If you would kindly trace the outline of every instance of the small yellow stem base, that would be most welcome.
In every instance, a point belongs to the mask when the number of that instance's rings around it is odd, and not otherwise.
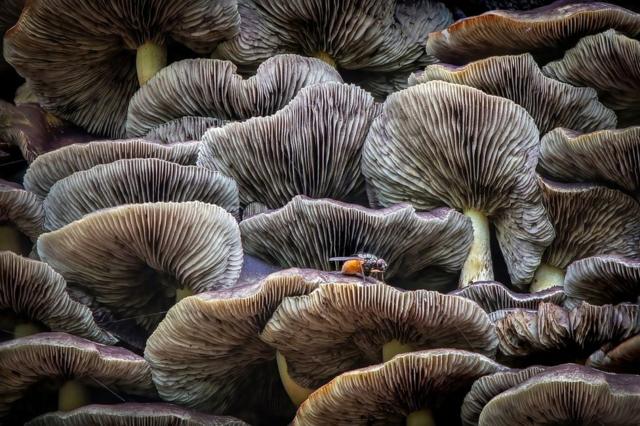
[[[156,73],[166,66],[167,62],[167,55],[166,48],[151,42],[147,42],[137,48],[136,66],[138,78],[140,86],[142,86],[148,82]]]
[[[43,331],[41,327],[33,323],[18,323],[14,328],[14,338],[18,338],[25,337],[39,333]]]
[[[75,380],[71,380],[64,383],[59,390],[58,399],[58,409],[65,412],[70,411],[89,404],[90,403],[89,392],[83,384]]]
[[[323,51],[319,51],[314,54],[315,58],[319,59],[328,64],[334,68],[337,68],[337,64],[333,57],[328,53]]]
[[[313,389],[303,387],[298,384],[289,376],[287,364],[286,360],[280,352],[277,352],[276,356],[278,368],[281,380],[285,390],[293,403],[298,406],[304,402],[313,391]]]
[[[188,288],[177,288],[176,291],[176,303],[180,302],[183,299],[187,297],[193,296],[194,293]]]
[[[542,263],[538,268],[534,276],[530,289],[531,293],[537,292],[556,286],[564,286],[565,271],[559,268]]]
[[[431,411],[427,409],[422,409],[424,410],[415,411],[409,414],[406,419],[406,426],[434,426],[436,424]]]
[[[394,339],[384,344],[382,351],[383,353],[383,362],[386,362],[390,360],[395,356],[399,354],[415,351],[410,345],[404,344],[395,339]]]
[[[29,239],[13,226],[9,225],[0,225],[0,251],[10,251],[25,256],[29,254],[32,245]]]
[[[467,259],[464,263],[460,278],[459,287],[463,288],[474,282],[481,281],[490,281],[494,279],[491,255],[490,240],[490,231],[488,218],[485,214],[477,210],[469,209],[463,212],[465,216],[469,217],[471,221],[473,229],[473,242],[468,255]]]

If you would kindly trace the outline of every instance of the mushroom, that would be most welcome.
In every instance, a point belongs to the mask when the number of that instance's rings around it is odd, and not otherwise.
[[[564,0],[560,0],[549,5],[527,11],[503,10],[495,10],[479,15],[459,20],[443,30],[429,34],[426,51],[444,62],[455,64],[462,64],[492,56],[524,53],[529,52],[544,60],[558,55],[582,37],[612,28],[632,36],[640,35],[640,15],[622,7],[602,2],[568,3]]]
[[[536,272],[530,287],[531,292],[539,291],[554,286],[563,286],[566,267],[575,260],[596,255],[618,255],[632,258],[640,257],[640,205],[632,198],[619,191],[596,185],[584,184],[562,184],[539,178],[543,196],[543,203],[556,231],[556,237],[544,253],[541,264]]]
[[[555,287],[536,293],[517,293],[512,291],[499,282],[488,281],[486,282],[476,282],[464,288],[453,291],[449,294],[466,298],[472,300],[488,313],[496,311],[516,308],[529,310],[535,309],[543,302],[562,306],[566,299],[566,295],[564,291],[561,287]]]
[[[380,73],[390,74],[408,68],[416,68],[435,61],[424,51],[424,39],[429,32],[443,28],[453,21],[451,13],[443,3],[429,0],[420,0],[412,2],[393,0],[351,0],[338,2],[314,1],[295,1],[284,3],[272,0],[239,0],[238,7],[241,18],[240,33],[232,39],[221,43],[214,54],[218,57],[230,60],[244,71],[252,70],[271,56],[281,53],[294,53],[319,58],[339,70],[357,70],[370,75]]]
[[[25,2],[25,0],[0,0],[0,40],[1,40],[5,32],[17,22]],[[12,99],[13,92],[18,84],[19,84],[14,71],[6,62],[0,51],[0,77],[3,83],[0,87],[0,98]]]
[[[387,206],[402,202],[411,202],[417,210],[429,210],[444,206],[460,210],[471,219],[474,230],[474,240],[460,277],[460,285],[465,286],[472,282],[493,280],[489,220],[495,225],[497,237],[513,284],[522,285],[530,282],[544,250],[551,242],[554,233],[543,207],[535,173],[539,142],[538,129],[526,110],[510,100],[486,94],[477,89],[438,81],[418,85],[389,96],[382,112],[373,123],[363,150],[362,169],[368,183],[370,199],[377,205]]]
[[[336,269],[329,258],[366,253],[385,260],[389,267],[385,274],[386,279],[409,286],[417,285],[430,276],[427,271],[431,267],[437,267],[451,274],[458,274],[467,256],[472,237],[471,225],[465,217],[449,209],[438,209],[431,212],[418,213],[409,205],[397,205],[386,209],[376,210],[326,199],[312,199],[298,195],[284,207],[276,211],[253,215],[240,223],[244,250],[272,264],[284,267],[302,267],[329,270]]]
[[[91,312],[87,307],[71,299],[66,291],[66,282],[61,276],[45,263],[24,258],[13,253],[0,251],[0,319],[3,330],[11,329],[10,337],[22,337],[42,331],[43,327],[55,331],[62,331],[102,343],[107,344],[113,344],[117,341],[110,335],[101,329],[95,322]]]
[[[306,296],[290,297],[282,301],[261,333],[261,339],[277,350],[280,376],[287,392],[296,405],[302,403],[312,391],[344,372],[388,360],[400,353],[436,348],[452,348],[469,350],[490,356],[494,355],[497,342],[494,329],[486,313],[476,304],[463,298],[422,290],[405,292],[383,284],[364,285],[357,284],[332,284],[322,285],[314,292]]]
[[[640,200],[640,127],[633,127],[625,129],[604,130],[583,134],[565,129],[556,129],[543,136],[541,143],[539,166],[541,173],[555,180],[565,182],[592,182],[613,185],[633,195]]]
[[[574,48],[569,50],[562,59],[548,64],[542,69],[546,75],[576,86],[587,86],[595,88],[603,104],[609,107],[617,113],[620,127],[640,125],[640,46],[640,41],[628,37],[612,29],[603,33],[586,37],[580,40]],[[640,29],[640,23],[635,25]]]
[[[259,202],[272,209],[282,207],[296,195],[305,195],[315,198],[325,197],[343,201],[356,198],[364,192],[364,181],[360,169],[361,150],[371,123],[379,110],[372,97],[363,90],[355,86],[337,83],[324,83],[303,88],[288,105],[271,116],[253,118],[241,123],[231,123],[224,127],[211,129],[204,135],[197,165],[221,172],[237,181],[240,192],[240,202],[243,207],[253,202]]]
[[[590,88],[577,88],[544,76],[530,53],[516,56],[498,56],[477,61],[461,67],[442,64],[429,65],[424,71],[412,75],[408,83],[413,85],[435,80],[465,85],[479,89],[489,94],[503,97],[511,100],[524,107],[534,120],[542,135],[558,127],[564,127],[581,131],[591,131],[616,127],[617,119],[615,113],[600,103],[596,91]]]
[[[185,165],[195,164],[200,143],[195,142],[170,145],[164,145],[143,140],[133,139],[131,140],[105,141],[97,141],[84,144],[76,144],[65,147],[40,156],[31,164],[24,177],[24,184],[27,189],[42,198],[46,197],[52,186],[58,181],[76,172],[89,169],[99,164],[105,164],[122,159],[135,158],[157,158]]]
[[[171,404],[157,403],[122,403],[124,404],[101,405],[97,404],[85,406],[69,412],[55,412],[46,414],[30,421],[24,426],[77,426],[98,425],[121,426],[241,426],[248,426],[248,424],[236,418],[224,416],[216,416],[200,413]]]
[[[30,252],[33,244],[44,229],[45,214],[43,209],[42,202],[37,196],[23,189],[20,185],[0,179],[0,250],[7,250],[26,255]]]
[[[84,289],[115,314],[125,318],[133,316],[141,327],[150,332],[160,320],[164,312],[176,301],[189,294],[233,286],[239,277],[242,263],[242,252],[239,229],[234,218],[222,208],[214,205],[194,201],[181,203],[159,203],[131,204],[95,212],[52,232],[40,235],[37,245],[40,256],[71,283]]]
[[[260,64],[256,75],[246,80],[237,74],[235,65],[231,62],[211,59],[194,59],[177,62],[160,71],[157,76],[139,90],[132,99],[129,106],[127,121],[127,133],[130,137],[143,135],[158,125],[186,116],[214,117],[223,120],[242,120],[257,116],[271,115],[288,104],[302,88],[315,84],[326,82],[342,82],[340,75],[332,68],[318,59],[306,58],[295,55],[277,55]]]
[[[127,104],[139,85],[143,85],[167,63],[168,49],[174,44],[182,45],[199,54],[210,54],[221,40],[232,37],[238,32],[239,18],[236,2],[232,0],[184,0],[169,2],[154,0],[114,2],[101,0],[99,4],[80,0],[34,0],[27,3],[18,23],[4,35],[4,57],[28,81],[34,92],[40,99],[44,108],[96,134],[117,137],[124,137]]]
[[[587,360],[585,364],[601,370],[610,371],[618,373],[640,374],[640,365],[638,361],[640,358],[640,333],[625,340],[618,344],[613,344],[609,343],[605,345],[600,349],[592,354]]]
[[[0,400],[0,419],[7,424],[20,424],[54,407],[62,411],[69,411],[92,402],[114,402],[122,398],[121,393],[134,397],[153,398],[156,394],[151,378],[150,368],[144,359],[125,349],[102,345],[64,333],[41,333],[5,342],[0,344],[0,383],[2,383],[2,396]],[[35,399],[36,403],[30,403],[28,399]]]
[[[112,163],[99,165],[87,170],[77,172],[57,182],[51,189],[44,201],[45,216],[45,228],[50,231],[58,229],[92,212],[120,205],[142,203],[200,201],[220,206],[237,218],[239,214],[238,190],[234,181],[218,173],[193,166],[185,166],[154,158],[118,160]]]
[[[144,138],[148,140],[161,142],[165,144],[192,141],[199,141],[207,130],[211,127],[223,127],[228,121],[212,117],[200,117],[186,116],[181,118],[162,124],[154,128],[147,133]]]
[[[391,360],[382,364],[344,373],[312,394],[300,407],[293,422],[292,426],[337,425],[408,425],[413,426],[443,424],[455,424],[459,422],[459,411],[464,395],[478,378],[505,369],[501,365],[479,354],[451,349],[439,349],[398,355]]]

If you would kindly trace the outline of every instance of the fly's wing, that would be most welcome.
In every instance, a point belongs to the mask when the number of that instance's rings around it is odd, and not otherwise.
[[[360,260],[360,257],[356,256],[347,256],[345,257],[334,257],[327,259],[330,261],[336,262],[352,260]]]

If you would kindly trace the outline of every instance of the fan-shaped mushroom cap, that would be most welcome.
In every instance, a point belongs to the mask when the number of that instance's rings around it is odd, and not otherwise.
[[[96,324],[90,310],[85,306],[72,300],[67,293],[65,280],[47,264],[33,260],[27,259],[9,252],[0,252],[0,311],[6,310],[18,317],[24,316],[31,320],[43,324],[53,331],[62,331],[106,344],[113,344],[117,341]]]
[[[602,2],[567,3],[561,0],[550,5],[527,11],[496,10],[457,21],[444,30],[429,34],[427,42],[427,52],[448,63],[461,64],[495,55],[518,54],[528,52],[548,57],[559,50],[562,51],[582,37],[612,28],[633,36],[640,35],[640,15],[621,7]]]
[[[460,283],[493,279],[487,217],[495,223],[498,239],[513,283],[519,285],[529,281],[539,263],[542,253],[553,237],[553,230],[544,210],[536,182],[535,167],[537,162],[539,135],[535,124],[524,108],[506,99],[488,95],[474,88],[437,81],[418,85],[391,95],[385,103],[383,112],[373,123],[363,150],[362,169],[369,185],[372,200],[384,206],[410,201],[418,210],[429,210],[443,206],[459,209],[472,218],[475,238]]]
[[[130,137],[143,135],[160,124],[185,116],[215,117],[221,120],[242,120],[257,116],[271,115],[288,104],[302,88],[318,83],[329,82],[342,82],[340,75],[331,67],[320,60],[292,55],[279,55],[265,61],[258,69],[256,75],[246,80],[237,74],[235,65],[231,62],[211,59],[194,59],[177,62],[160,71],[151,81],[140,89],[132,99],[129,106],[127,122],[127,133]]]
[[[125,349],[111,346],[105,346],[77,337],[63,333],[43,333],[0,343],[0,383],[2,383],[2,395],[0,399],[0,418],[7,415],[13,403],[22,398],[32,385],[47,379],[54,380],[79,382],[86,386],[100,388],[104,385],[117,392],[123,392],[128,394],[152,397],[156,394],[151,377],[150,367],[144,359]],[[39,413],[30,413],[33,417]]]
[[[512,291],[499,282],[489,281],[487,282],[476,282],[464,288],[454,291],[449,294],[466,298],[473,301],[482,307],[486,312],[490,313],[496,311],[508,309],[536,309],[541,302],[551,303],[557,305],[563,305],[567,296],[561,287],[554,287],[547,290],[535,293],[517,293]]]
[[[109,141],[98,141],[85,144],[77,144],[62,148],[38,157],[31,165],[24,176],[24,185],[30,191],[43,198],[47,195],[52,186],[58,181],[76,172],[89,169],[99,164],[105,164],[122,159],[135,158],[157,158],[185,165],[195,164],[199,147],[199,142],[164,145],[143,140],[131,139],[133,140]]]
[[[44,231],[44,225],[45,215],[42,202],[38,197],[30,192],[24,190],[19,185],[0,179],[0,250],[9,250],[17,252],[21,254],[28,254],[31,249],[30,241],[36,242],[37,237]]]
[[[29,83],[45,108],[93,133],[115,137],[124,137],[127,105],[140,84],[144,83],[167,62],[167,44],[177,42],[200,54],[209,54],[219,41],[234,36],[238,31],[239,19],[236,2],[232,0],[182,0],[169,2],[156,0],[114,2],[103,0],[98,3],[81,0],[33,0],[28,3],[18,23],[5,35],[4,56]]]
[[[211,412],[240,414],[247,409],[266,415],[293,414],[293,407],[279,382],[275,350],[260,340],[259,334],[277,307],[285,297],[307,294],[323,282],[348,282],[354,280],[335,274],[315,271],[294,269],[276,273],[261,281],[237,286],[228,290],[203,293],[184,299],[173,307],[148,340],[144,355],[152,367],[154,381],[163,400]],[[186,365],[197,369],[197,375],[185,369]]]
[[[363,90],[355,86],[336,83],[325,83],[303,88],[289,104],[272,116],[254,118],[241,123],[231,123],[224,127],[211,129],[204,135],[197,164],[218,171],[235,179],[239,186],[241,207],[257,201],[271,208],[278,208],[286,204],[296,195],[306,195],[316,199],[324,197],[342,200],[363,193],[364,181],[360,169],[361,150],[371,123],[379,110],[372,97]]]
[[[0,0],[0,37],[4,36],[5,31],[12,27],[18,20],[25,2],[25,0]],[[0,72],[2,72],[9,68],[8,64],[5,62],[4,55],[0,54]]]
[[[359,253],[368,253],[383,259],[390,265],[384,277],[401,280],[422,273],[430,266],[437,266],[451,273],[458,273],[467,256],[472,237],[472,229],[468,219],[451,209],[439,209],[429,213],[418,213],[409,205],[399,205],[381,210],[375,210],[325,199],[313,199],[297,196],[282,209],[253,216],[240,223],[245,251],[280,267],[307,267],[325,270],[336,269],[328,259],[339,256],[349,256]]]
[[[143,313],[156,315],[141,315],[136,322],[150,330],[161,319],[156,313],[166,310],[175,298],[177,289],[184,289],[197,293],[234,285],[240,273],[242,262],[242,250],[239,230],[234,218],[221,207],[196,201],[183,203],[160,203],[132,204],[96,212],[55,231],[41,235],[38,241],[38,254],[70,282],[87,289],[98,301],[119,315],[130,316]]]
[[[594,424],[637,425],[640,421],[640,377],[631,375],[619,375],[603,373],[593,369],[573,364],[550,368],[515,387],[500,394],[487,403],[479,417],[479,425],[493,426],[531,424]]]
[[[567,51],[563,59],[547,64],[542,71],[549,76],[576,86],[586,86],[595,88],[602,102],[617,113],[620,127],[640,124],[640,41],[628,37],[613,30],[581,39],[573,49]],[[640,29],[640,22],[635,26]],[[636,20],[640,21],[639,13]]]
[[[70,412],[56,412],[43,415],[27,423],[26,426],[85,426],[89,425],[112,426],[242,426],[249,426],[245,422],[232,417],[208,415],[174,405],[161,403],[149,403],[145,404],[135,403],[123,403],[125,404],[103,405],[96,404],[82,407]]]
[[[207,130],[212,127],[223,127],[228,121],[219,119],[214,117],[200,117],[186,116],[181,118],[167,122],[156,127],[151,130],[146,134],[145,139],[165,143],[172,143],[192,141],[199,141]]]
[[[51,189],[44,202],[46,217],[45,225],[48,230],[56,230],[95,211],[125,204],[198,201],[217,205],[225,209],[235,217],[239,215],[239,203],[237,186],[233,180],[218,173],[194,166],[184,166],[158,159],[127,159],[96,166],[88,170],[77,172],[70,176],[57,182]]]
[[[312,394],[301,406],[292,424],[298,426],[327,425],[404,425],[407,417],[416,412],[430,418],[433,423],[414,423],[419,424],[452,424],[459,422],[458,415],[463,396],[478,378],[505,368],[480,354],[450,349],[440,349],[402,354],[383,364],[348,372],[339,376]]]
[[[640,363],[637,361],[640,360],[640,334],[629,338],[618,345],[612,344],[608,344],[599,350],[593,353],[586,361],[586,365],[602,370],[620,373],[640,374]]]
[[[620,188],[638,196],[640,192],[640,127],[633,127],[625,129],[604,130],[586,134],[581,134],[565,129],[556,129],[543,136],[541,143],[539,167],[544,174],[556,180],[566,182],[593,182],[616,185]]]
[[[530,54],[515,56],[497,56],[475,62],[462,67],[440,64],[430,65],[424,71],[411,75],[410,84],[417,84],[437,80],[470,86],[490,94],[507,98],[524,107],[534,120],[542,135],[555,128],[562,127],[583,131],[591,131],[616,127],[617,120],[615,113],[600,103],[595,90],[588,88],[579,88],[545,77]]]

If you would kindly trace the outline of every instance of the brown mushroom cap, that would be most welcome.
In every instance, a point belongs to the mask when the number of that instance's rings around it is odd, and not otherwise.
[[[0,179],[0,225],[7,223],[14,224],[21,233],[32,241],[35,242],[40,234],[44,231],[45,214],[43,208],[42,202],[37,196],[30,192],[22,189],[20,186]]]
[[[617,120],[615,113],[600,103],[595,90],[588,88],[579,88],[545,77],[530,54],[514,56],[499,56],[477,61],[462,67],[441,64],[429,65],[424,71],[411,75],[410,84],[417,84],[437,80],[470,86],[490,94],[507,98],[524,107],[534,120],[542,135],[558,127],[563,127],[583,131],[591,131],[616,127]]]
[[[454,424],[458,421],[458,415],[463,396],[478,378],[505,368],[480,354],[450,349],[440,349],[398,355],[390,361],[383,364],[344,373],[312,394],[300,407],[292,424],[296,426],[333,425],[404,425],[407,417],[412,413],[426,408],[430,410],[437,424]]]
[[[233,180],[218,173],[194,166],[184,166],[158,159],[127,159],[96,166],[88,170],[78,172],[57,182],[51,189],[44,202],[46,217],[45,225],[48,230],[56,230],[95,211],[121,205],[143,203],[200,201],[220,206],[237,218],[239,214],[239,203],[237,186]]]
[[[272,116],[252,118],[244,122],[231,123],[224,127],[211,129],[204,135],[198,159],[198,165],[220,172],[235,179],[239,186],[241,207],[258,201],[270,208],[278,208],[286,204],[296,195],[305,195],[315,198],[330,198],[342,200],[357,196],[363,192],[364,182],[360,168],[361,151],[369,128],[379,109],[370,95],[356,86],[337,83],[324,83],[303,88],[291,102]]]
[[[536,424],[594,424],[637,425],[640,421],[640,377],[632,375],[619,375],[603,373],[593,369],[573,364],[550,368],[515,387],[500,394],[487,403],[479,417],[479,425],[490,426]]]
[[[602,103],[617,113],[619,125],[622,127],[640,124],[640,41],[628,37],[612,29],[600,34],[585,37],[572,49],[567,51],[563,59],[547,64],[542,70],[546,75],[576,86],[584,86],[593,87],[597,92]],[[640,20],[640,14],[636,14],[638,21]],[[635,27],[640,28],[640,21]]]
[[[134,51],[151,44],[166,63],[166,44],[177,42],[200,54],[209,54],[219,41],[234,36],[238,31],[239,19],[236,2],[231,0],[182,0],[169,2],[157,0],[115,2],[102,1],[99,5],[81,0],[31,0],[25,7],[25,11],[16,25],[5,34],[4,53],[7,60],[26,79],[40,99],[44,108],[94,133],[116,138],[124,136],[127,104],[139,86]],[[60,40],[70,41],[63,44]]]
[[[538,129],[526,110],[509,100],[489,95],[473,88],[437,81],[418,85],[391,95],[384,104],[384,110],[373,123],[363,150],[362,168],[370,189],[370,198],[378,204],[386,206],[402,202],[410,202],[419,210],[430,210],[438,207],[449,206],[483,218],[486,225],[486,235],[474,228],[475,239],[468,262],[481,265],[482,272],[472,281],[493,279],[490,254],[480,248],[489,236],[487,217],[495,224],[499,243],[513,283],[519,285],[529,281],[539,263],[542,253],[553,237],[553,230],[544,210],[535,174],[539,142]]]
[[[535,309],[543,302],[558,305],[563,305],[567,296],[561,287],[555,287],[536,293],[515,293],[499,282],[489,281],[487,282],[476,282],[464,288],[453,291],[449,294],[466,298],[471,300],[478,304],[488,313],[501,310],[510,309]]]
[[[160,71],[157,75],[137,92],[130,102],[127,120],[127,133],[130,137],[143,135],[159,125],[184,116],[214,117],[223,120],[242,120],[257,116],[271,115],[288,104],[302,88],[318,83],[329,82],[342,82],[340,75],[331,67],[320,60],[292,55],[278,55],[267,60],[260,65],[255,76],[245,80],[237,74],[235,65],[231,62],[211,59],[194,59],[177,62]]]
[[[85,306],[71,299],[66,291],[66,283],[63,277],[46,264],[41,262],[24,258],[10,252],[0,252],[0,311],[8,310],[16,316],[25,316],[29,320],[36,321],[43,324],[53,331],[65,332],[106,344],[115,344],[116,340],[96,324],[90,310]]]
[[[182,203],[159,203],[131,204],[95,212],[58,230],[41,235],[37,243],[39,255],[70,282],[83,288],[95,296],[98,302],[124,317],[137,316],[137,322],[149,331],[162,319],[158,314],[164,312],[175,300],[177,289],[187,289],[195,293],[233,286],[239,277],[242,263],[242,252],[239,229],[234,218],[221,207],[195,201]]]
[[[640,127],[632,127],[627,129],[605,130],[585,134],[581,134],[565,129],[555,129],[544,136],[541,141],[539,167],[542,173],[557,181],[568,182],[593,182],[605,184],[613,184],[622,189],[637,196],[640,192]]]
[[[192,141],[199,141],[207,130],[212,127],[223,127],[228,121],[212,117],[200,117],[186,116],[181,118],[164,123],[152,129],[145,135],[145,139],[169,144],[174,143]]]
[[[143,140],[133,139],[132,140],[110,141],[98,141],[85,144],[77,144],[62,148],[40,156],[31,164],[24,177],[24,185],[30,191],[43,198],[47,195],[52,186],[58,181],[76,172],[89,169],[99,164],[105,164],[122,159],[135,158],[157,158],[185,165],[195,164],[199,147],[198,142],[163,145]]]
[[[17,22],[26,0],[0,0],[0,37],[3,37],[5,32]],[[0,72],[5,72],[10,66],[5,62],[4,55],[0,54]]]
[[[567,3],[566,1],[559,1],[550,5],[527,11],[503,10],[496,10],[457,21],[446,29],[429,35],[427,42],[427,52],[448,63],[461,64],[492,56],[530,52],[548,57],[554,51],[562,51],[582,37],[612,28],[633,36],[640,35],[640,15],[621,7],[602,2]]]
[[[638,361],[640,358],[640,333],[624,341],[617,345],[613,344],[608,344],[591,355],[586,362],[586,365],[602,370],[619,373],[640,374],[640,365]]]
[[[125,404],[101,405],[97,404],[82,407],[70,412],[57,412],[46,414],[28,422],[25,426],[85,426],[89,425],[112,426],[241,426],[248,426],[248,424],[238,419],[232,417],[208,415],[174,405],[161,403],[149,403],[145,404],[135,403],[123,403]]]
[[[468,219],[451,209],[439,209],[429,213],[418,213],[409,205],[400,205],[380,210],[375,210],[325,199],[313,199],[297,196],[282,209],[252,216],[240,223],[244,250],[249,253],[281,267],[306,267],[332,271],[337,267],[328,259],[340,256],[351,256],[357,253],[368,253],[384,259],[389,266],[384,278],[401,280],[415,275],[425,274],[424,270],[433,266],[439,267],[451,273],[458,273],[467,256],[472,237],[472,229]]]

